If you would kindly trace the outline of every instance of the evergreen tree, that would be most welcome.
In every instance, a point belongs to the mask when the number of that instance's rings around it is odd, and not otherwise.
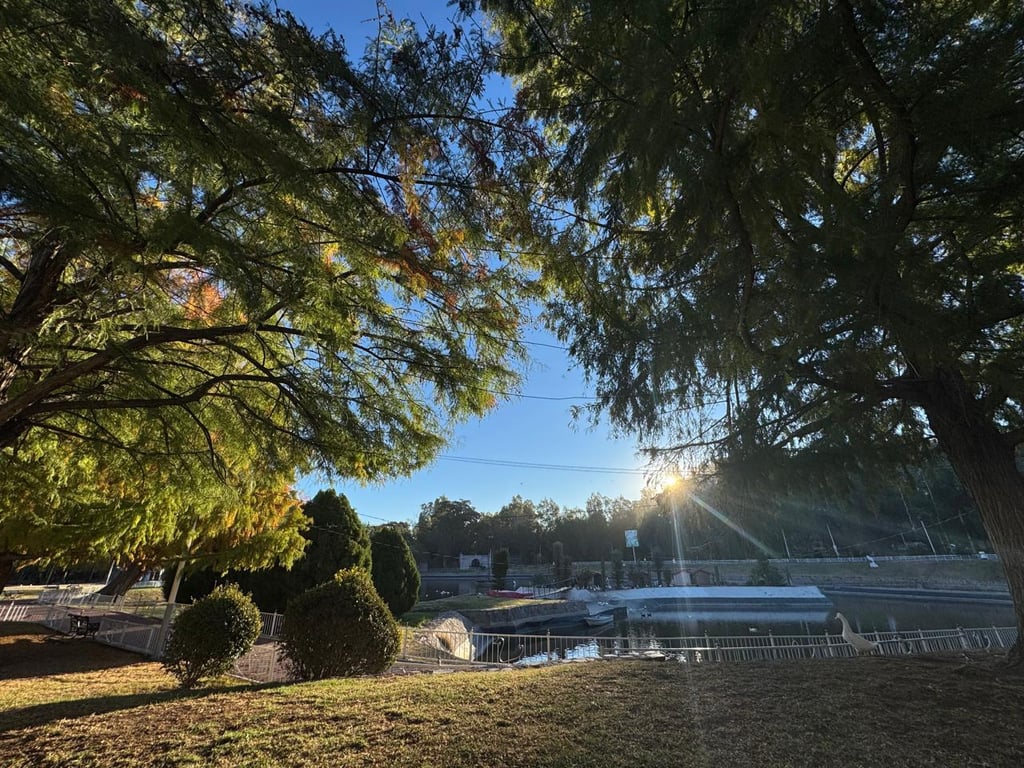
[[[1024,5],[1017,0],[955,0],[939,3],[852,2],[790,3],[762,0],[738,3],[484,0],[504,38],[502,61],[520,84],[519,103],[538,116],[563,145],[545,177],[544,206],[575,211],[578,222],[551,228],[549,274],[565,291],[551,317],[597,387],[597,405],[664,459],[729,467],[766,478],[794,467],[801,476],[829,469],[859,472],[915,459],[937,444],[973,498],[1006,573],[1020,628],[1011,659],[1024,661],[1024,480],[1016,459],[1024,441],[1024,297],[1024,194],[1020,134],[1024,119]]]
[[[397,618],[411,609],[418,600],[421,578],[411,550],[402,534],[394,526],[381,526],[373,531],[370,537],[372,556],[372,579],[377,592],[388,606],[393,616]]]
[[[315,533],[303,559],[297,564],[296,571],[306,585],[301,591],[330,580],[341,569],[358,568],[370,571],[372,559],[369,532],[359,519],[346,496],[337,494],[333,489],[320,491],[304,505],[304,511],[311,520],[311,529]]]
[[[501,548],[494,552],[491,566],[494,588],[498,590],[505,590],[505,580],[509,567],[509,552],[507,548]]]
[[[371,552],[369,534],[345,496],[329,489],[320,491],[303,505],[307,526],[303,534],[307,543],[304,554],[290,569],[280,566],[255,571],[231,570],[224,572],[209,568],[194,568],[183,578],[179,591],[179,602],[204,597],[217,583],[237,583],[263,611],[283,613],[289,600],[300,593],[331,580],[340,569],[357,568],[369,571],[371,563]],[[165,596],[169,588],[169,580],[164,586]]]
[[[497,403],[493,392],[515,389],[523,297],[536,293],[536,277],[517,242],[530,224],[515,190],[523,181],[501,157],[533,134],[511,113],[500,121],[478,113],[487,68],[481,34],[418,33],[411,24],[386,24],[360,64],[333,33],[315,34],[270,4],[232,0],[4,0],[0,10],[0,587],[17,563],[45,557],[116,556],[150,565],[193,555],[189,534],[225,522],[205,553],[226,552],[240,534],[274,527],[247,514],[280,515],[280,505],[206,504],[205,496],[218,481],[240,498],[288,488],[295,470],[328,469],[348,478],[377,479],[411,472],[436,456],[453,421],[484,413]]]

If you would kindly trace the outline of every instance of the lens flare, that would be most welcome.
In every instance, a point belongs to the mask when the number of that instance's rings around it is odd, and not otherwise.
[[[734,531],[747,540],[764,553],[769,556],[774,556],[774,553],[764,544],[759,539],[748,533],[724,514],[706,502],[694,493],[690,493],[690,498],[703,509]]]

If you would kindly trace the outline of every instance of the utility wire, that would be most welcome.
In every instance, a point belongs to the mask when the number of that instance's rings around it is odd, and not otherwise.
[[[623,468],[590,466],[582,465],[567,465],[527,462],[511,460],[493,459],[447,455],[442,455],[437,458],[444,460],[490,466],[501,466],[528,469],[537,469],[618,475],[643,476],[647,475],[647,470]]]

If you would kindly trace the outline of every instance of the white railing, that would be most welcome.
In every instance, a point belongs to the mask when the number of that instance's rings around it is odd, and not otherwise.
[[[414,641],[403,646],[403,656],[406,660],[456,664],[506,664],[531,665],[583,658],[663,658],[693,663],[794,658],[836,658],[856,655],[856,651],[838,635],[787,635],[671,637],[656,637],[639,634],[618,636],[507,635],[426,630],[414,634]],[[879,643],[879,654],[893,656],[948,651],[1003,649],[1010,647],[1016,639],[1016,628],[981,628],[865,633],[866,637]],[[453,649],[472,648],[472,659],[467,652],[453,653]]]
[[[582,659],[665,660],[694,664],[787,659],[824,659],[856,656],[856,651],[838,635],[799,635],[660,637],[636,635],[612,637],[541,635],[505,635],[469,632],[406,630],[398,658],[398,664],[441,666],[537,666]],[[866,637],[878,642],[880,655],[896,656],[925,653],[1007,649],[1016,640],[1016,628],[985,627],[901,632],[866,633]],[[266,682],[288,680],[287,664],[276,643],[260,644],[235,664],[233,673],[248,680]],[[451,650],[472,648],[472,659],[460,657]]]
[[[855,650],[838,635],[780,635],[660,637],[638,633],[610,636],[519,635],[404,628],[399,662],[438,665],[499,665],[532,666],[578,659],[660,659],[688,663],[699,663],[783,659],[839,658],[857,655]],[[862,633],[877,644],[879,655],[895,656],[925,653],[1009,649],[1017,639],[1016,627],[990,627]],[[96,614],[99,626],[94,639],[106,644],[155,657],[161,653],[161,622],[147,616],[125,617]],[[276,642],[260,644],[235,664],[234,674],[257,681],[287,680],[287,668]],[[64,634],[70,631],[69,607],[64,605],[36,606],[15,604],[0,606],[0,621],[32,620]],[[278,632],[281,614],[264,614],[264,630]]]
[[[27,604],[13,601],[9,602],[5,601],[0,604],[0,622],[16,622],[25,621],[29,613]]]
[[[96,620],[99,626],[94,635],[94,639],[105,644],[157,658],[162,653],[161,636],[162,623],[143,615],[135,619],[121,618],[104,614],[96,614],[90,617]],[[74,610],[75,606],[51,605],[44,614],[34,614],[32,620],[58,632],[68,634],[71,630],[71,620],[69,616]]]
[[[283,625],[284,617],[282,614],[261,612],[262,622],[262,627],[260,637],[262,639],[272,639],[279,636]]]

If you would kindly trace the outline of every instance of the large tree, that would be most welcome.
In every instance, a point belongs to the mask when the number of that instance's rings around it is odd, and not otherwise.
[[[421,511],[415,529],[415,537],[422,556],[429,561],[436,562],[441,568],[458,563],[459,554],[480,554],[480,546],[487,546],[479,541],[481,515],[468,500],[451,500],[443,496],[431,502],[421,505]]]
[[[522,296],[531,293],[533,276],[508,246],[529,220],[516,210],[515,180],[499,156],[532,137],[509,116],[493,121],[475,111],[487,69],[474,32],[417,34],[410,25],[385,24],[366,61],[353,63],[337,36],[315,35],[274,6],[218,0],[11,0],[0,7],[0,426],[0,477],[31,454],[39,477],[60,474],[64,449],[126,464],[137,452],[140,429],[151,435],[145,460],[187,468],[166,481],[189,488],[188,465],[230,480],[235,451],[255,454],[268,477],[310,468],[366,480],[411,472],[434,458],[455,420],[486,411],[514,383]],[[87,478],[56,501],[67,512],[103,494],[113,508],[117,492]],[[50,498],[46,483],[31,482],[11,491],[38,506]],[[2,556],[19,557],[21,543],[6,541]],[[223,428],[240,437],[240,444],[222,439]],[[82,525],[82,537],[101,535]]]
[[[310,587],[329,581],[338,571],[350,568],[359,568],[369,571],[371,566],[371,546],[369,532],[344,494],[339,495],[332,489],[320,491],[304,505],[304,510],[311,520],[311,526],[316,533],[298,566],[305,575]]]
[[[941,3],[748,1],[731,3],[649,0],[621,4],[567,0],[485,0],[504,37],[505,65],[520,83],[519,102],[545,119],[565,151],[546,177],[548,206],[562,204],[578,218],[561,232],[553,273],[566,293],[555,314],[560,332],[596,383],[602,408],[666,455],[717,461],[759,458],[761,466],[777,466],[797,454],[849,465],[937,444],[971,494],[1005,567],[1021,630],[1012,658],[1020,658],[1024,632],[1024,481],[1015,459],[1024,437],[1024,44],[1024,5],[1016,1],[962,0]]]

